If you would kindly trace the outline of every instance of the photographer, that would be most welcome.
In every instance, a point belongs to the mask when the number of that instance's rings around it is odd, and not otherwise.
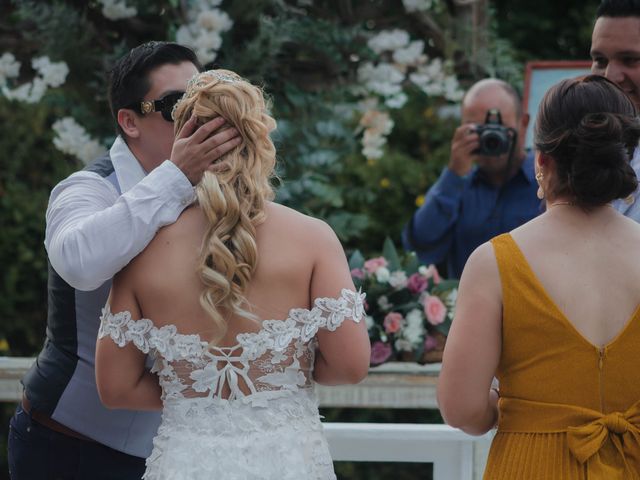
[[[524,143],[529,116],[523,113],[520,99],[516,91],[508,84],[498,79],[484,79],[473,85],[466,94],[462,103],[462,125],[456,129],[452,140],[450,161],[438,180],[427,193],[424,204],[415,212],[402,234],[404,248],[415,251],[422,262],[428,264],[440,264],[446,261],[447,277],[459,278],[467,259],[476,247],[497,235],[512,230],[541,213],[541,201],[535,196],[538,186],[535,179],[532,154],[525,154]]]

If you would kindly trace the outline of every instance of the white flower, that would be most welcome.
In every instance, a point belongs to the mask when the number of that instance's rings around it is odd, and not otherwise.
[[[416,328],[423,325],[423,320],[424,320],[422,312],[418,309],[412,309],[405,317],[407,324],[408,328]]]
[[[187,45],[194,45],[195,39],[191,32],[190,28],[185,25],[181,25],[176,32],[176,42],[180,44]]]
[[[399,93],[385,99],[385,105],[389,107],[394,109],[401,108],[404,106],[408,99],[407,95],[403,92]]]
[[[176,42],[193,48],[199,60],[205,64],[214,61],[222,44],[222,38],[220,34],[231,29],[233,25],[233,21],[227,13],[215,7],[220,6],[221,0],[198,0],[189,2],[188,3],[187,17],[191,22],[180,26],[176,33]]]
[[[408,32],[398,29],[388,30],[382,31],[368,40],[368,45],[370,49],[379,54],[385,51],[394,51],[408,45],[410,38]]]
[[[445,298],[445,304],[450,307],[455,305],[457,300],[458,290],[456,287],[449,292]]]
[[[408,47],[396,50],[393,54],[392,57],[395,63],[408,66],[417,65],[425,62],[427,57],[423,54],[424,46],[424,41],[418,40],[410,43]]]
[[[418,346],[422,341],[426,332],[426,330],[422,324],[417,326],[410,326],[403,329],[402,334],[403,338],[409,342],[414,346]]]
[[[392,287],[397,288],[402,288],[407,285],[408,279],[406,273],[401,270],[397,270],[399,271],[394,271],[391,275],[389,279],[389,283]]]
[[[360,125],[366,128],[370,135],[387,135],[393,130],[394,123],[388,113],[376,110],[368,110],[363,116],[360,121]]]
[[[65,62],[51,62],[49,58],[45,56],[32,59],[32,66],[40,75],[45,85],[52,87],[59,87],[64,83],[69,72],[69,68]]]
[[[363,83],[368,90],[374,93],[384,96],[390,96],[400,93],[402,90],[401,84],[405,77],[404,73],[399,70],[394,65],[387,63],[381,63],[375,66],[371,63],[366,63],[358,68],[358,75],[359,81]]]
[[[5,87],[2,88],[3,93],[7,99],[20,101],[32,104],[39,102],[46,92],[47,86],[45,82],[40,77],[36,77],[32,82],[27,82],[12,90]]]
[[[395,347],[397,351],[405,351],[409,352],[413,350],[414,348],[411,342],[404,339],[397,339],[395,342]]]
[[[388,282],[390,278],[390,274],[389,270],[385,267],[380,267],[375,271],[376,278],[379,283],[386,283]]]
[[[434,5],[435,1],[433,0],[402,0],[406,11],[408,12],[423,11],[430,9]]]
[[[137,9],[134,7],[128,7],[125,0],[99,0],[103,7],[102,10],[102,14],[107,18],[111,20],[118,20],[132,17],[137,15]]]
[[[383,295],[379,297],[377,301],[378,305],[381,310],[389,310],[391,309],[393,305],[389,302],[387,296]],[[379,267],[382,268],[386,268],[384,267]]]
[[[374,159],[382,157],[383,153],[382,147],[386,144],[386,138],[383,136],[384,132],[380,133],[375,130],[377,129],[369,128],[364,131],[362,142],[363,147],[362,152],[365,157]],[[393,125],[392,121],[390,125]]]
[[[5,52],[0,58],[0,87],[6,84],[7,79],[18,77],[21,63],[15,60],[15,56],[9,52]]]
[[[366,317],[365,315],[365,322],[367,329],[368,330],[372,329],[375,325],[374,318],[371,316],[367,315]]]
[[[196,25],[201,28],[206,30],[210,30],[218,32],[222,32],[230,30],[233,25],[233,22],[227,13],[218,9],[214,9],[212,10],[206,10],[199,13],[196,21]]]
[[[454,101],[460,101],[464,95],[464,90],[460,89],[458,81],[455,76],[449,76],[445,79],[444,86],[444,95],[447,100]]]
[[[56,134],[53,142],[57,149],[67,154],[74,155],[86,164],[90,161],[104,154],[106,150],[100,143],[92,139],[83,127],[78,124],[72,117],[67,117],[58,120],[53,124],[52,128]]]

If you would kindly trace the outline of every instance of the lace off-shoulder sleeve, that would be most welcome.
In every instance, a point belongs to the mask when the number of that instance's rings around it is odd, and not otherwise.
[[[335,298],[325,297],[315,299],[314,306],[311,310],[301,309],[293,309],[290,313],[290,318],[294,319],[299,325],[301,323],[300,336],[303,341],[307,341],[313,337],[320,328],[325,328],[330,331],[334,331],[343,323],[345,319],[350,319],[359,324],[364,314],[364,299],[367,294],[346,289],[342,289],[340,298]]]
[[[125,311],[114,314],[110,313],[110,307],[108,304],[102,311],[100,328],[98,334],[99,339],[109,336],[119,347],[124,347],[127,343],[132,342],[144,353],[149,353],[150,347],[149,342],[150,332],[153,328],[153,323],[148,319],[132,320],[130,312]]]

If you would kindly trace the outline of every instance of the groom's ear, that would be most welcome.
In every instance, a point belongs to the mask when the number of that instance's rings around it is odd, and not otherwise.
[[[131,138],[138,138],[140,135],[140,131],[138,127],[138,118],[136,114],[133,110],[129,109],[119,109],[117,116],[117,120],[120,127],[127,136]]]

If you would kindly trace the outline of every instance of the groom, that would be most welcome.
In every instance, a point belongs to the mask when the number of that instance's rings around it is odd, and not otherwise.
[[[144,459],[149,455],[160,418],[159,413],[106,409],[100,402],[95,383],[94,358],[100,311],[106,302],[113,276],[146,247],[160,227],[174,222],[186,206],[194,201],[194,186],[213,161],[240,143],[236,130],[217,131],[225,122],[219,118],[199,127],[190,119],[174,140],[172,108],[185,90],[188,80],[202,68],[195,55],[189,48],[172,43],[151,42],[135,48],[117,62],[109,78],[109,102],[119,135],[107,154],[61,182],[53,189],[47,211],[45,245],[49,258],[47,339],[35,363],[23,379],[24,397],[11,421],[8,448],[11,480],[63,479],[67,480],[140,479],[144,471]]]

